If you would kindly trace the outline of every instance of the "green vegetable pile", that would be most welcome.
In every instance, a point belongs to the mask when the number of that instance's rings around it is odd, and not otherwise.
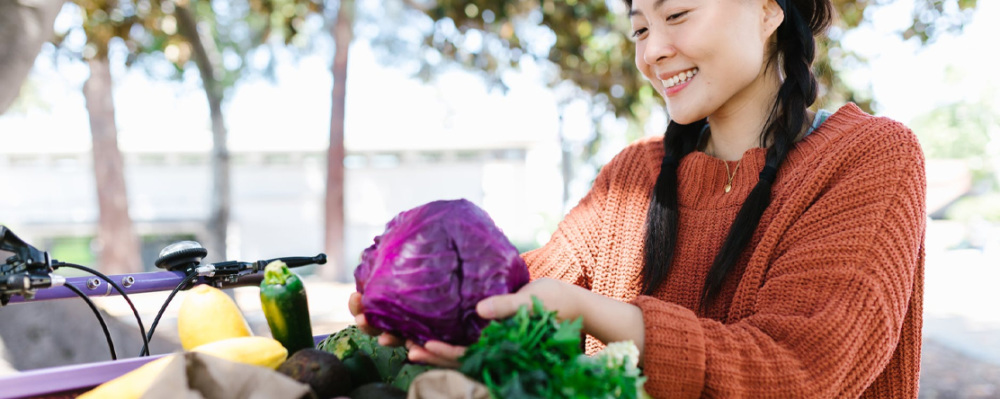
[[[495,398],[647,398],[641,387],[645,380],[637,366],[638,351],[631,342],[615,343],[593,357],[584,356],[581,344],[582,319],[560,322],[556,318],[556,312],[544,310],[540,302],[535,298],[532,313],[523,305],[515,316],[501,321],[494,321],[482,331],[480,339],[469,347],[461,360],[461,371],[469,377],[485,384]]]
[[[376,337],[370,336],[364,333],[356,327],[352,325],[328,337],[316,345],[317,349],[332,353],[340,359],[350,372],[354,386],[359,386],[371,383],[384,383],[405,391],[416,376],[423,372],[434,368],[430,366],[407,363],[407,350],[402,347],[387,347],[379,345]]]

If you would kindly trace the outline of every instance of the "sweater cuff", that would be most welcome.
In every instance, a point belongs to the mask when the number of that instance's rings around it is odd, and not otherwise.
[[[706,363],[705,344],[704,334],[699,320],[694,312],[684,307],[648,296],[639,296],[631,303],[641,308],[645,330],[643,357],[644,361],[643,370],[647,380],[645,384],[646,391],[655,397],[690,398],[699,398],[704,387]]]

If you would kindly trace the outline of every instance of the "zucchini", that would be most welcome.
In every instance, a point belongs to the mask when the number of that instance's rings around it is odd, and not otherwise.
[[[299,276],[294,273],[281,261],[273,261],[265,267],[264,277],[260,287],[260,296],[263,312],[267,320],[273,338],[282,344],[287,350],[289,356],[304,348],[313,348],[314,344],[306,291]]]

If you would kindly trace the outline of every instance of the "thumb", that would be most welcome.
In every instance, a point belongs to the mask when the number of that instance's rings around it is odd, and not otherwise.
[[[529,295],[522,293],[509,294],[493,296],[482,300],[476,305],[476,310],[480,317],[487,319],[499,319],[509,317],[515,314],[520,307],[524,305],[531,306],[531,300]]]

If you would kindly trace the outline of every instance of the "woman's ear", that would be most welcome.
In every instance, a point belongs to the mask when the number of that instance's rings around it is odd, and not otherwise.
[[[763,0],[763,6],[762,37],[765,42],[774,34],[785,18],[783,10],[776,0]]]

